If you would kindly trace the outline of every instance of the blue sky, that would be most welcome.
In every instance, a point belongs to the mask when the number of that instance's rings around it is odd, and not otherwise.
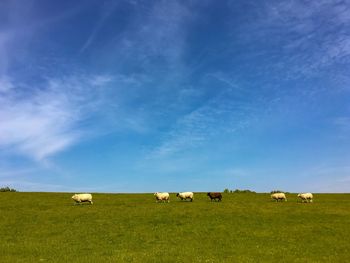
[[[226,188],[250,189],[261,192],[276,189],[299,192],[350,192],[350,3],[346,1],[204,1],[5,1],[0,2],[0,184],[14,187],[22,191],[123,192],[186,191],[220,191]]]

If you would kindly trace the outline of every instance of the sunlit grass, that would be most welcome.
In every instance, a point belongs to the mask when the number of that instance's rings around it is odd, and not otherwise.
[[[75,205],[71,199],[72,193],[0,193],[0,262],[7,262],[269,262],[273,261],[288,262],[350,262],[350,194],[315,194],[314,204],[298,203],[296,195],[287,195],[288,202],[277,203],[270,201],[269,194],[223,194],[223,202],[210,202],[206,194],[195,194],[194,202],[180,201],[171,193],[170,203],[156,203],[153,194],[93,194],[94,204]]]

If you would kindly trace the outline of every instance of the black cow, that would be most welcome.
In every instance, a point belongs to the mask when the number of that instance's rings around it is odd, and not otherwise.
[[[218,192],[211,192],[207,193],[207,196],[209,196],[212,202],[212,200],[215,200],[216,202],[216,198],[219,202],[220,201],[222,200],[222,194]]]

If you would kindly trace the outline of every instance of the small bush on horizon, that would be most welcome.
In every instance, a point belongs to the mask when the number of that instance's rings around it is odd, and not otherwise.
[[[0,188],[0,192],[16,192],[18,191],[14,189],[7,186],[5,187]]]

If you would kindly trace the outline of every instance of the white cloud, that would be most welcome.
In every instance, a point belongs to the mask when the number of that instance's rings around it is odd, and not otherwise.
[[[88,116],[94,108],[89,106],[96,104],[96,96],[92,83],[96,83],[97,79],[99,85],[106,84],[109,79],[101,76],[95,76],[87,80],[83,77],[74,77],[63,79],[50,79],[44,89],[31,89],[33,93],[25,94],[25,90],[13,88],[16,84],[10,83],[11,89],[5,94],[0,94],[0,124],[0,147],[11,151],[11,152],[24,154],[38,160],[42,160],[69,147],[80,139],[83,132],[79,127],[79,122]]]

